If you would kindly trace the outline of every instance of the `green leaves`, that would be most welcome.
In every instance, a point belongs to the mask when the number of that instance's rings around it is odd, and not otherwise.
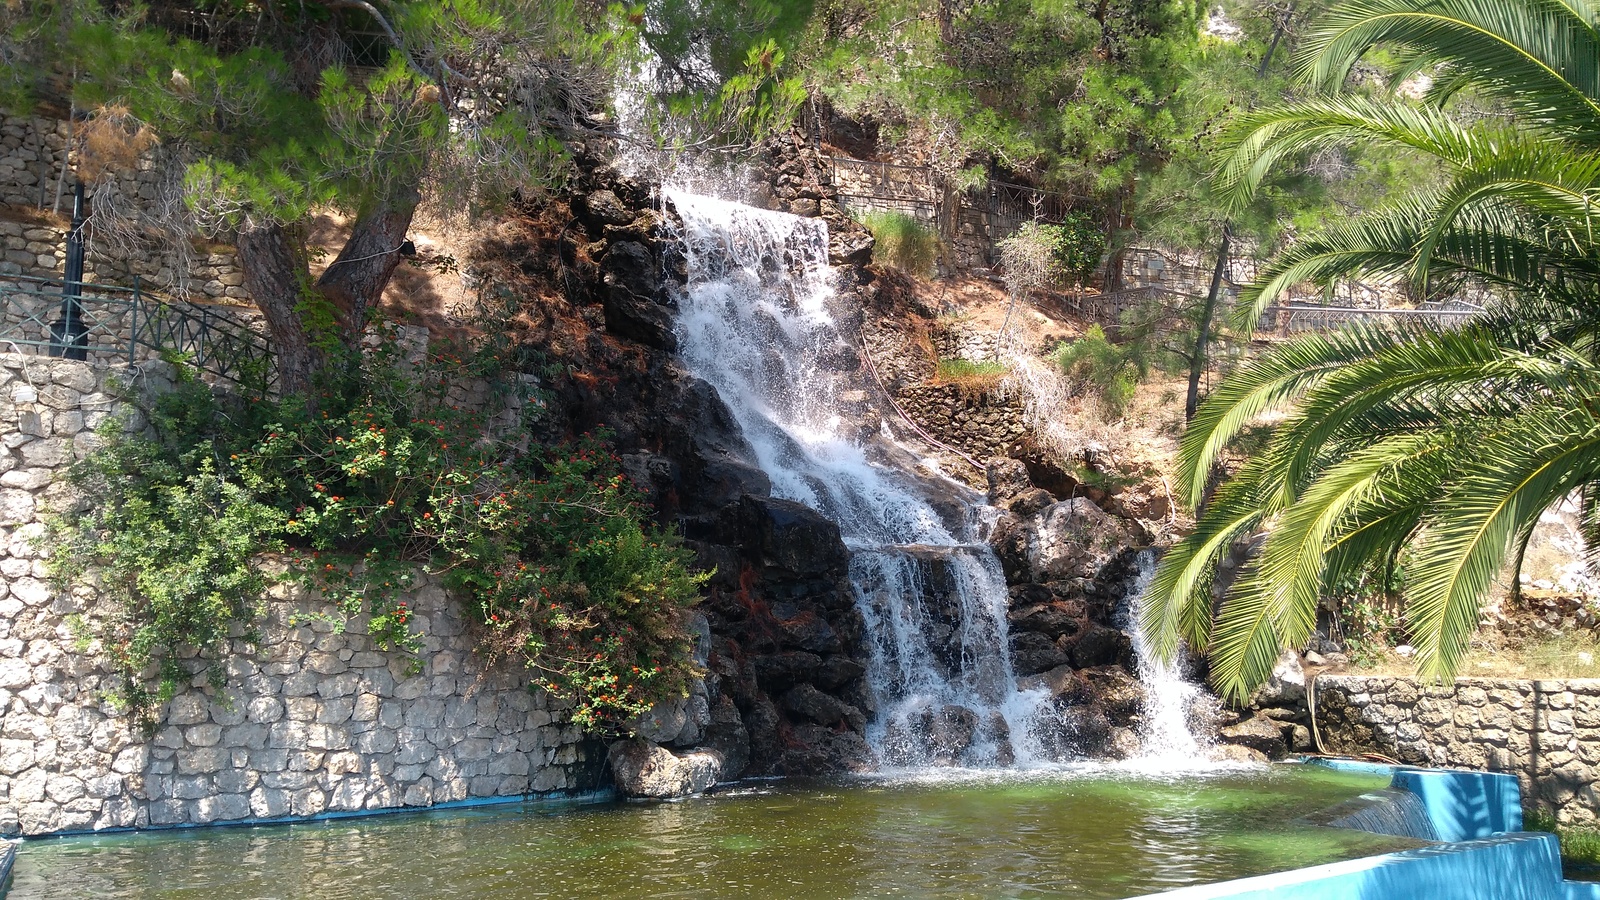
[[[1359,332],[1305,339],[1271,352],[1228,378],[1202,408],[1184,439],[1182,477],[1192,503],[1201,496],[1218,451],[1251,420],[1274,409],[1284,414],[1265,450],[1225,484],[1196,527],[1161,563],[1146,602],[1144,622],[1157,634],[1156,647],[1172,647],[1179,633],[1210,650],[1214,680],[1221,691],[1239,700],[1268,675],[1279,650],[1305,641],[1321,593],[1333,584],[1355,578],[1415,545],[1406,617],[1424,674],[1445,677],[1456,670],[1477,620],[1478,604],[1518,544],[1549,505],[1600,478],[1600,426],[1592,408],[1600,398],[1600,367],[1569,348],[1571,313],[1565,323],[1523,324],[1508,317],[1486,318],[1455,332]],[[1271,526],[1259,552],[1229,593],[1208,635],[1191,620],[1209,614],[1210,570],[1230,551],[1233,540],[1270,521]]]
[[[52,524],[48,539],[56,578],[99,592],[85,624],[121,677],[120,700],[142,719],[195,675],[180,648],[196,647],[213,679],[221,677],[233,629],[260,621],[268,585],[284,579],[318,591],[329,606],[314,617],[340,627],[360,616],[377,647],[407,654],[418,667],[426,644],[413,628],[404,590],[419,567],[439,572],[477,623],[485,654],[519,661],[536,684],[573,702],[573,722],[609,733],[658,700],[681,693],[693,668],[684,610],[698,601],[705,576],[691,573],[692,554],[654,523],[611,452],[596,438],[516,452],[517,435],[491,427],[502,407],[491,401],[462,410],[452,389],[466,377],[493,374],[494,349],[468,361],[441,354],[421,363],[403,359],[391,334],[361,360],[356,377],[325,384],[314,412],[299,398],[221,406],[206,384],[192,381],[160,399],[151,413],[154,438],[116,433],[72,470],[72,479],[95,503]],[[288,571],[272,573],[264,559],[280,550]]]

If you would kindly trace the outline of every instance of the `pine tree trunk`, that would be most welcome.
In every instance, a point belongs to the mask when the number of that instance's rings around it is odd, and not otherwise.
[[[282,225],[274,223],[269,225],[248,227],[239,232],[236,245],[244,283],[266,320],[271,336],[279,379],[278,388],[282,394],[309,393],[314,373],[321,364],[320,355],[313,346],[300,312],[300,303],[310,279],[304,254],[304,242]]]
[[[1198,325],[1195,349],[1191,359],[1185,410],[1185,422],[1192,420],[1197,410],[1200,383],[1208,358],[1211,326],[1220,297],[1221,282],[1228,260],[1231,238],[1231,223],[1224,223],[1218,250],[1217,260],[1209,290]]]
[[[260,309],[271,332],[281,394],[309,394],[319,370],[327,361],[317,346],[302,305],[309,295],[319,295],[333,305],[335,338],[351,348],[357,347],[366,327],[369,311],[377,304],[401,257],[401,248],[419,200],[416,190],[409,189],[376,205],[356,220],[350,238],[337,257],[313,284],[309,274],[303,237],[291,228],[277,223],[241,229],[236,244],[246,286]]]
[[[351,236],[337,257],[315,282],[315,289],[333,303],[338,314],[340,339],[353,346],[358,343],[366,327],[369,310],[376,306],[384,289],[401,259],[401,250],[420,198],[416,189],[407,188],[381,201],[361,215],[354,224]]]

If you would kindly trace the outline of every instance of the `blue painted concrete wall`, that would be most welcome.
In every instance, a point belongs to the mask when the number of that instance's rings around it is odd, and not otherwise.
[[[1313,762],[1342,769],[1392,772],[1391,786],[1420,796],[1436,831],[1444,842],[1425,848],[1149,895],[1160,900],[1600,900],[1600,884],[1562,881],[1557,837],[1551,834],[1522,832],[1520,790],[1514,776],[1490,773],[1377,766],[1367,763],[1317,760]]]

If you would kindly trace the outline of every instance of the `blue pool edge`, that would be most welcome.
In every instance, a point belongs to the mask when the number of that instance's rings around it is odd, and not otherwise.
[[[1392,776],[1390,787],[1417,795],[1440,841],[1427,847],[1137,896],[1127,900],[1410,900],[1600,900],[1600,883],[1564,881],[1557,838],[1554,834],[1523,831],[1520,785],[1514,775],[1450,769],[1426,769],[1353,760],[1310,758],[1302,762],[1335,770]]]

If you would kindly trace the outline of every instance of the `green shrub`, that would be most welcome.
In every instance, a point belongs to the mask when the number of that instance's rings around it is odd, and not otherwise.
[[[382,352],[363,361],[356,376],[321,391],[314,406],[295,396],[274,404],[258,397],[225,409],[205,385],[192,381],[156,401],[151,414],[154,437],[107,434],[105,445],[72,468],[69,479],[94,502],[51,523],[46,533],[55,575],[63,585],[93,584],[105,603],[80,621],[88,638],[98,638],[122,683],[119,700],[148,725],[155,707],[190,678],[183,647],[202,650],[214,681],[220,679],[230,629],[253,630],[263,612],[262,596],[280,578],[316,587],[329,598],[335,625],[364,614],[378,646],[420,655],[423,645],[400,594],[418,564],[440,573],[481,627],[480,642],[488,656],[518,658],[538,685],[574,703],[573,721],[590,730],[611,732],[658,700],[683,693],[693,666],[683,612],[697,600],[704,577],[690,573],[691,554],[655,526],[600,436],[518,453],[487,437],[493,406],[467,411],[448,402],[450,386],[483,361],[438,357],[416,370]],[[285,549],[286,573],[270,572],[261,554]]]
[[[1583,826],[1560,826],[1552,815],[1538,810],[1524,810],[1524,830],[1545,832],[1556,834],[1559,839],[1562,859],[1565,866],[1590,870],[1600,866],[1600,829]]]
[[[1121,347],[1109,341],[1101,327],[1097,324],[1091,326],[1080,339],[1060,344],[1054,354],[1055,361],[1067,377],[1074,382],[1078,392],[1096,397],[1110,415],[1121,415],[1134,395],[1138,383],[1147,371],[1140,347],[1137,343]]]
[[[934,231],[921,224],[913,216],[896,212],[868,212],[860,220],[872,233],[875,240],[872,259],[877,265],[897,268],[909,274],[926,277],[932,274],[939,249],[939,241]]]

